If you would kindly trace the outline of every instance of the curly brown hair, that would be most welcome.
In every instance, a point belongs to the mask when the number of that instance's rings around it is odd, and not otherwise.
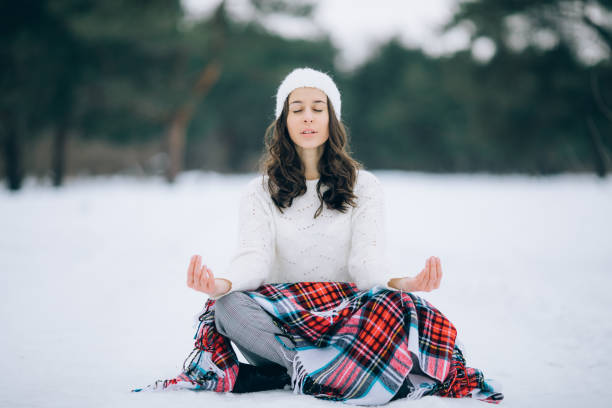
[[[324,146],[324,150],[318,164],[318,169],[320,177],[316,187],[321,204],[315,213],[314,218],[318,217],[322,212],[324,203],[330,209],[346,212],[350,206],[356,207],[356,196],[353,192],[357,176],[357,171],[362,165],[351,157],[348,144],[348,134],[342,122],[338,120],[331,102],[327,97],[327,103],[329,118],[329,137]],[[275,205],[282,213],[284,208],[291,207],[294,198],[306,193],[305,170],[303,164],[290,137],[287,127],[288,103],[288,97],[284,104],[283,110],[279,118],[270,124],[265,133],[265,152],[260,163],[260,171],[268,176],[268,189]],[[320,188],[325,185],[329,188],[322,194]]]

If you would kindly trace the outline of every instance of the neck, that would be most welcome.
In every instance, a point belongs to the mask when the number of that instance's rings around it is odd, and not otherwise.
[[[324,146],[322,145],[318,147],[311,149],[306,149],[296,146],[296,150],[304,166],[305,172],[305,178],[308,180],[313,180],[319,178],[320,176],[318,169],[318,164],[324,150]]]

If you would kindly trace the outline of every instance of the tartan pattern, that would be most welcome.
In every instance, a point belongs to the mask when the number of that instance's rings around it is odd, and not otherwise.
[[[143,388],[131,390],[134,392],[149,391],[182,390],[180,389],[222,392],[228,392],[233,389],[238,373],[238,359],[231,345],[231,341],[217,332],[214,319],[214,307],[215,301],[210,299],[206,302],[204,311],[199,318],[199,324],[194,337],[195,341],[195,347],[183,364],[183,372],[174,378],[166,380],[159,380]]]
[[[455,343],[457,331],[450,321],[438,310],[424,299],[410,293],[375,287],[368,291],[358,291],[353,283],[331,282],[301,282],[282,284],[267,284],[248,294],[254,298],[293,342],[297,351],[294,366],[293,391],[359,405],[377,405],[389,402],[404,383],[409,391],[407,397],[415,400],[427,394],[455,398],[472,397],[497,404],[503,398],[491,381],[487,382],[479,370],[467,367],[461,351]],[[175,389],[182,388],[226,392],[232,389],[237,375],[238,362],[229,340],[218,334],[214,324],[214,300],[208,300],[195,337],[196,354],[183,372],[169,383],[151,389]],[[414,361],[418,364],[421,376],[412,374]]]
[[[455,346],[450,372],[444,382],[438,383],[432,391],[433,394],[443,397],[457,398],[468,397],[478,397],[482,394],[481,400],[493,403],[499,403],[503,398],[503,394],[495,391],[498,386],[490,381],[486,381],[481,371],[477,369],[465,366],[466,362],[460,349]]]

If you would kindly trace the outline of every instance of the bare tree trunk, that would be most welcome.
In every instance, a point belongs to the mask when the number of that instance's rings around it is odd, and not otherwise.
[[[12,191],[16,191],[20,189],[22,185],[23,177],[22,159],[21,154],[18,129],[17,129],[14,117],[12,117],[10,112],[3,112],[1,119],[2,119],[2,128],[0,131],[3,136],[2,139],[2,150],[4,155],[5,167],[6,165],[5,172],[7,179],[7,188]]]
[[[177,110],[172,119],[167,132],[166,142],[169,162],[166,173],[166,178],[171,184],[182,169],[183,165],[186,135],[187,128],[197,105],[206,95],[212,87],[219,79],[221,71],[221,65],[218,60],[213,60],[202,70],[196,83],[193,88],[190,98]]]
[[[595,122],[591,116],[587,117],[587,122],[589,129],[589,131],[594,152],[595,166],[596,173],[600,178],[604,178],[607,173],[607,166],[610,161],[610,157],[608,155],[604,145],[603,145],[600,134]]]
[[[606,133],[602,136],[597,127],[595,121],[592,116],[588,116],[587,122],[591,136],[591,142],[597,157],[596,162],[597,174],[601,177],[605,177],[608,170],[612,165],[612,159],[604,142],[605,140]],[[591,72],[591,89],[595,102],[596,106],[606,120],[612,124],[612,110],[606,103],[602,95],[597,76],[595,72]]]
[[[63,182],[65,174],[66,162],[67,138],[67,128],[66,121],[62,120],[55,130],[53,139],[52,162],[53,187],[60,187]]]
[[[596,105],[598,109],[611,124],[612,122],[612,108],[607,105],[601,93],[601,91],[598,78],[595,72],[591,70],[590,80],[591,78],[591,90],[593,94]]]

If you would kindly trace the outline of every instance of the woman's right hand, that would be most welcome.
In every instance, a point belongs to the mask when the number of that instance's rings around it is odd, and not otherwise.
[[[187,273],[187,286],[193,289],[204,293],[210,296],[215,296],[227,292],[229,289],[228,281],[224,279],[215,279],[214,275],[210,269],[205,265],[201,266],[202,259],[200,255],[193,255],[191,258]]]

